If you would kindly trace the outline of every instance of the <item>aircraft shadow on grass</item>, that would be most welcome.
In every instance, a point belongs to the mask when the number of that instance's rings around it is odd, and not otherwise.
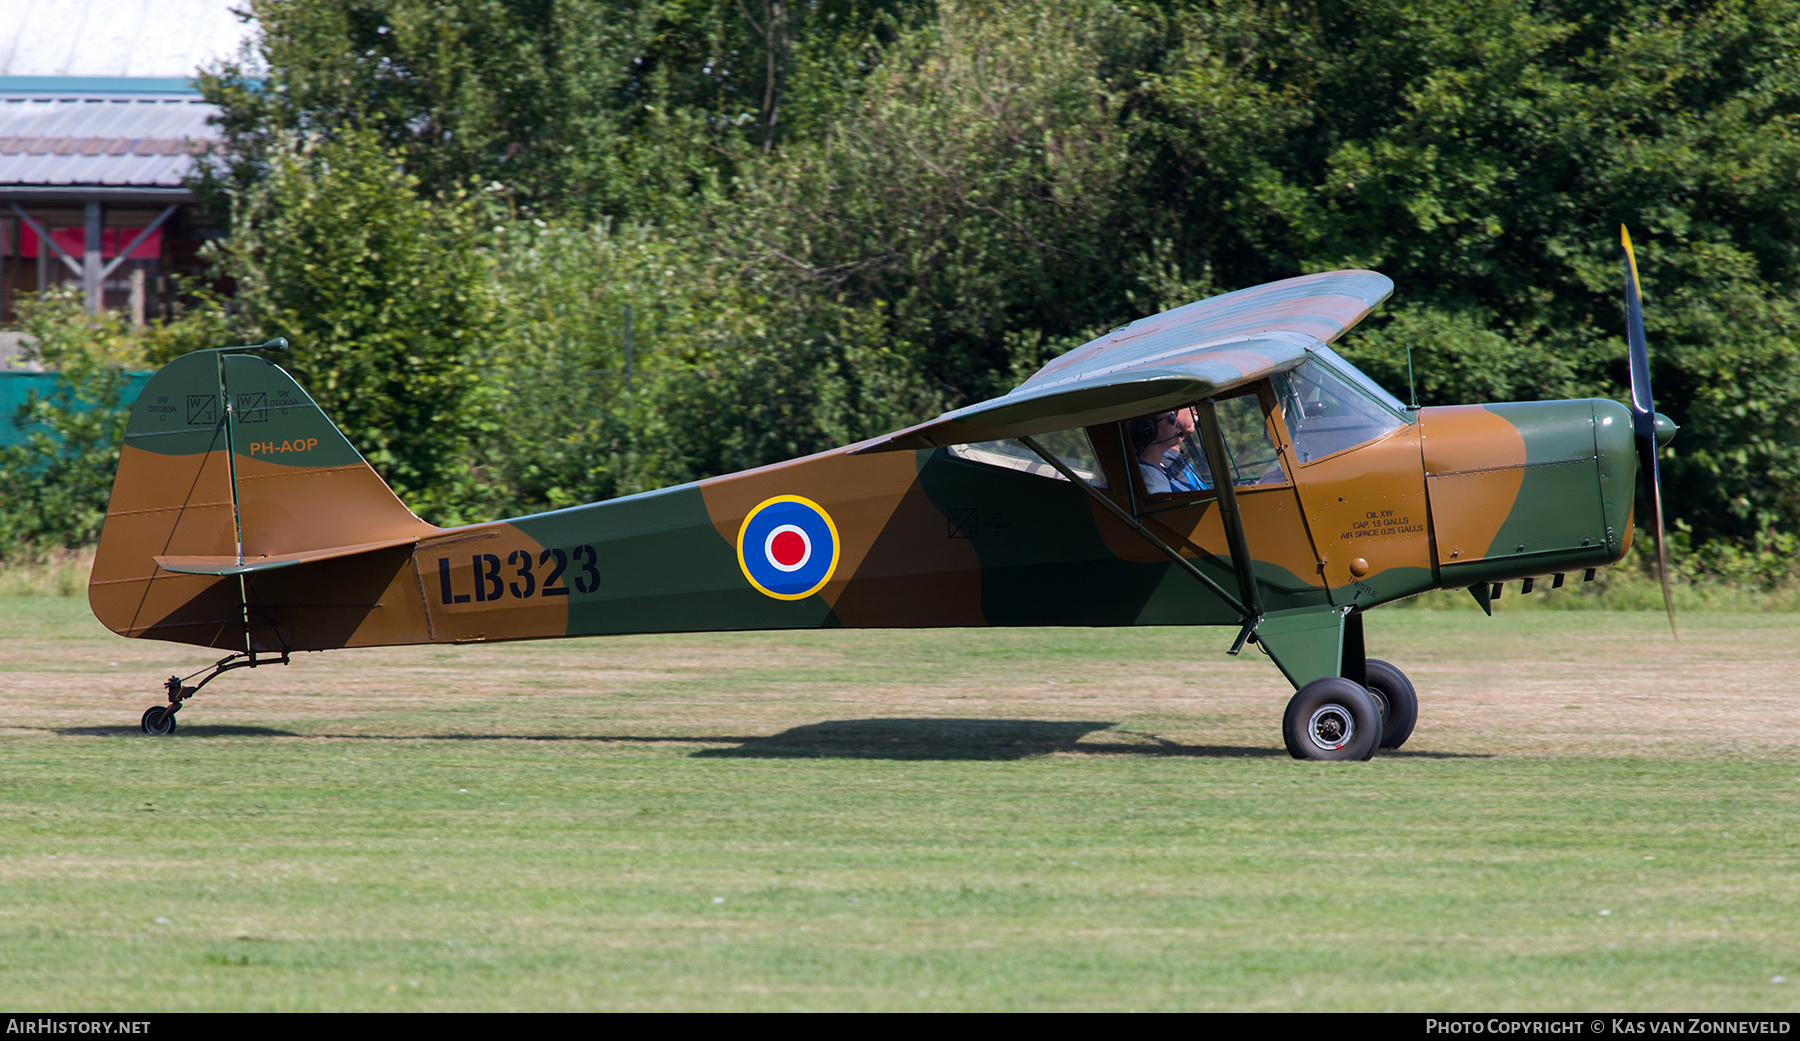
[[[746,740],[736,748],[700,750],[693,757],[722,758],[839,758],[913,760],[1014,760],[1060,752],[1218,757],[1256,757],[1285,755],[1279,748],[1182,745],[1149,735],[1134,734],[1147,742],[1136,744],[1082,744],[1087,735],[1114,727],[1114,722],[954,718],[872,718],[851,720],[830,720],[793,728],[778,734]]]

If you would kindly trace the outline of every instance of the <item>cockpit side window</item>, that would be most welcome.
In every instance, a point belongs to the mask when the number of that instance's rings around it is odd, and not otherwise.
[[[1064,475],[1019,440],[999,440],[951,446],[948,451],[954,456],[968,461],[1020,471],[1057,480],[1068,480]],[[1086,430],[1078,428],[1037,435],[1033,438],[1079,477],[1096,488],[1107,488],[1107,482]]]
[[[1150,496],[1211,493],[1217,483],[1204,451],[1195,405],[1127,420],[1122,426],[1146,494]],[[1288,481],[1269,431],[1262,396],[1254,391],[1218,400],[1215,404],[1234,488],[1284,483]]]
[[[1233,485],[1239,487],[1285,483],[1287,478],[1282,469],[1278,452],[1270,436],[1260,397],[1254,393],[1220,400],[1216,404],[1216,411],[1234,476]]]
[[[1313,355],[1295,369],[1274,378],[1297,461],[1302,464],[1372,441],[1410,421],[1402,406],[1359,372],[1357,380]],[[1330,351],[1320,351],[1339,361],[1349,373],[1355,371]]]

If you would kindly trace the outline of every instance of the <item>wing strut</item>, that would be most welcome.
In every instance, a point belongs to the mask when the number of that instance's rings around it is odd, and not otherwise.
[[[1231,653],[1237,653],[1259,619],[1260,612],[1254,613],[1200,570],[1196,564],[1162,541],[1133,516],[1076,474],[1056,456],[1027,434],[1018,439],[1065,477],[1081,489],[1154,547],[1184,569],[1240,615],[1243,627]]]
[[[1195,406],[1195,415],[1218,497],[1220,517],[1231,555],[1242,601],[1249,606],[1247,618],[1261,618],[1262,607],[1240,514],[1235,496],[1234,476],[1213,401],[1210,397]]]

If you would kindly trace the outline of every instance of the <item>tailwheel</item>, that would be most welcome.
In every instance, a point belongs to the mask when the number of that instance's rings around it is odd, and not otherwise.
[[[1377,702],[1369,690],[1351,680],[1333,676],[1315,680],[1299,689],[1289,702],[1283,719],[1283,735],[1288,752],[1296,759],[1330,761],[1366,760],[1371,758],[1383,735],[1381,712]]]
[[[1382,717],[1381,749],[1396,749],[1402,746],[1410,736],[1416,724],[1418,711],[1418,702],[1415,690],[1406,675],[1390,663],[1369,658],[1365,663],[1368,689],[1377,701]]]
[[[175,731],[177,724],[173,706],[159,706],[147,709],[141,718],[141,727],[144,733],[155,736],[163,736]]]
[[[289,664],[289,651],[282,650],[279,659],[259,658],[255,651],[237,652],[220,659],[210,667],[196,671],[187,677],[171,676],[163,683],[168,702],[167,706],[154,706],[144,712],[140,722],[142,730],[147,734],[158,736],[170,734],[176,729],[176,715],[183,701],[194,696],[205,685],[224,673],[239,668],[252,668],[265,664]],[[207,674],[197,683],[190,686],[185,681],[203,673]]]

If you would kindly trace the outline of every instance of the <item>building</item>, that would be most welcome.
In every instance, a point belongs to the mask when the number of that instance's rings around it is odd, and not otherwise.
[[[126,309],[138,323],[166,312],[172,297],[171,276],[199,274],[199,246],[219,233],[200,216],[185,182],[203,149],[218,136],[210,121],[217,112],[200,99],[191,82],[200,67],[237,55],[252,28],[231,10],[231,0],[27,0],[0,5],[0,326],[13,322],[15,301],[61,283],[77,284],[91,308]],[[7,344],[0,340],[0,369],[9,365]]]

